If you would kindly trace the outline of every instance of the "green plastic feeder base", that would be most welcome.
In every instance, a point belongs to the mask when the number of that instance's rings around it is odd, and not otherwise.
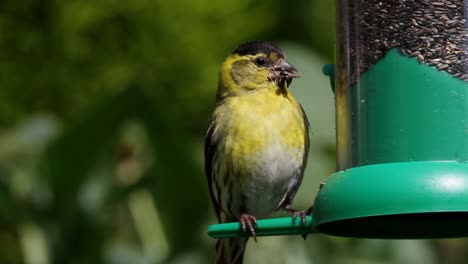
[[[411,239],[463,237],[468,236],[468,163],[425,161],[381,164],[353,168],[342,172],[338,172],[332,175],[321,190],[315,201],[314,220],[315,228],[320,232],[332,235],[367,238],[380,238]]]
[[[316,198],[313,217],[308,217],[306,226],[302,226],[298,218],[294,223],[291,217],[259,220],[257,231],[259,236],[270,235],[283,235],[321,233],[338,236],[366,238],[411,239],[442,238],[464,237],[468,236],[468,163],[452,162],[424,161],[426,162],[407,162],[372,165],[354,168],[333,174],[322,188]],[[244,236],[239,223],[228,223],[209,226],[208,234],[216,238]]]

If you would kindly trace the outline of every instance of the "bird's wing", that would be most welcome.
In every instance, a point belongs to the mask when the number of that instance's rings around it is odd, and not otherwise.
[[[285,197],[282,202],[278,205],[277,209],[284,208],[290,206],[291,206],[293,200],[300,186],[304,176],[304,172],[306,168],[308,160],[309,148],[310,144],[309,135],[309,131],[310,125],[304,110],[302,106],[299,104],[302,113],[304,124],[305,129],[304,134],[304,151],[302,165],[300,169],[296,184],[294,184],[290,190],[289,189]]]
[[[213,203],[218,221],[220,220],[220,206],[218,202],[214,193],[213,183],[213,179],[215,178],[214,172],[212,169],[213,164],[213,160],[217,147],[218,142],[213,135],[215,129],[215,125],[212,119],[205,137],[205,144],[204,148],[205,158],[205,171],[206,175],[211,198]]]
[[[302,106],[302,105],[299,104],[302,114],[304,122],[305,131],[304,136],[305,137],[304,140],[305,144],[304,148],[303,161],[301,169],[301,174],[299,179],[299,183],[301,183],[303,178],[304,172],[307,165],[308,159],[309,150],[310,144],[309,133],[310,125],[308,119]]]

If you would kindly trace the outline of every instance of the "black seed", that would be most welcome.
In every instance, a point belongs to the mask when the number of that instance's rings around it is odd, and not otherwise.
[[[464,81],[468,81],[468,25],[467,21],[468,15],[468,0],[383,0],[379,1],[367,0],[347,0],[348,5],[349,19],[344,23],[351,23],[342,30],[349,30],[341,36],[349,38],[350,69],[354,72],[350,72],[350,83],[356,82],[360,75],[369,69],[392,48],[396,47],[401,54],[415,58],[421,63],[425,63],[438,69],[447,72]]]

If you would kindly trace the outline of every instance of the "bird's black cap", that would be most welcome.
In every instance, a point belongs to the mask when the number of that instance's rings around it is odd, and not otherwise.
[[[273,52],[277,53],[279,56],[284,57],[284,54],[282,50],[273,44],[268,42],[255,40],[256,41],[245,42],[247,43],[242,44],[238,47],[232,52],[233,54],[246,55],[254,55],[260,53],[269,54]]]

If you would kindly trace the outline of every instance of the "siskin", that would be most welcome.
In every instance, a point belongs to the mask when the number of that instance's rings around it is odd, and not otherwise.
[[[215,107],[206,136],[205,147],[205,167],[210,193],[216,212],[217,218],[220,223],[240,221],[243,230],[255,238],[255,229],[256,219],[266,217],[279,209],[283,209],[293,213],[294,218],[300,216],[305,222],[305,212],[291,208],[293,199],[301,183],[306,165],[309,146],[307,118],[301,106],[287,88],[298,71],[286,61],[284,52],[273,44],[261,41],[253,41],[241,45],[230,54],[221,66]],[[219,239],[216,248],[217,252],[216,263],[242,263],[248,237]]]

